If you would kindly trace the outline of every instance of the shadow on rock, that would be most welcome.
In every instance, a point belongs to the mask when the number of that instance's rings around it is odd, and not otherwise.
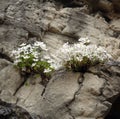
[[[40,119],[40,118],[36,116],[32,116],[24,109],[20,107],[13,104],[11,104],[4,102],[0,100],[0,119]]]

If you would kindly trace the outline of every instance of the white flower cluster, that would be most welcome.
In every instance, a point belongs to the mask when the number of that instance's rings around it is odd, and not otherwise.
[[[20,58],[21,57],[25,58],[23,59],[28,59],[30,56],[31,53],[34,57],[34,61],[38,61],[39,59],[39,57],[41,53],[36,50],[39,48],[41,48],[42,51],[46,51],[47,49],[46,50],[46,45],[42,42],[38,42],[38,41],[33,44],[34,45],[28,44],[28,45],[24,43],[22,43],[18,49],[12,51],[11,57],[12,56],[16,57],[15,58],[15,62],[14,63],[16,64],[21,61]]]
[[[62,67],[63,67],[67,68],[65,66],[68,61],[72,61],[74,59],[78,61],[78,62],[82,62],[86,56],[92,63],[93,65],[96,62],[104,62],[108,60],[112,57],[107,53],[103,47],[99,47],[96,45],[92,45],[90,44],[90,40],[87,38],[80,38],[78,43],[72,44],[66,43],[59,49],[53,54],[49,54],[47,51],[46,45],[42,42],[40,42],[36,41],[33,45],[28,44],[24,44],[24,43],[20,45],[20,46],[17,50],[13,50],[11,55],[15,57],[15,62],[14,62],[16,65],[24,60],[29,59],[32,55],[33,60],[31,66],[31,67],[35,67],[39,61],[46,61],[48,63],[45,69],[44,68],[44,73],[48,73],[52,71],[52,69],[57,70]]]
[[[65,65],[67,62],[72,60],[73,59],[74,59],[80,62],[83,61],[83,58],[86,57],[92,61],[94,65],[95,62],[104,62],[110,58],[112,57],[107,53],[103,47],[98,47],[97,45],[93,45],[89,44],[90,42],[88,38],[81,38],[77,41],[79,41],[78,43],[72,44],[65,43],[54,55],[51,56],[54,57],[50,60],[51,62],[49,63],[53,63],[51,65],[55,64],[54,65],[54,68],[57,69],[59,69],[61,67],[65,66]]]
[[[13,56],[15,59],[14,64],[17,65],[20,63],[24,63],[22,62],[26,60],[26,61],[30,59],[31,61],[31,67],[35,67],[37,64],[37,62],[41,60],[41,61],[45,60],[43,59],[46,52],[47,51],[46,44],[42,43],[44,42],[39,42],[37,41],[33,44],[28,44],[22,43],[19,47],[18,49],[12,51],[11,56]],[[51,69],[47,68],[49,69],[45,69],[44,72],[46,73],[51,71]]]

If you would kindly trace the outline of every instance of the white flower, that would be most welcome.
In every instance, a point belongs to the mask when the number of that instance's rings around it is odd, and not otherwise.
[[[36,64],[37,63],[33,63],[31,67],[34,67]]]
[[[63,44],[63,46],[54,53],[53,54],[49,54],[47,51],[46,45],[42,42],[40,42],[36,41],[35,43],[31,45],[31,44],[26,45],[25,43],[21,44],[19,48],[15,50],[12,51],[11,56],[14,56],[15,58],[14,64],[16,64],[16,65],[20,62],[22,62],[23,61],[19,59],[22,57],[25,59],[28,59],[32,54],[33,58],[32,61],[35,62],[31,64],[31,67],[34,67],[37,63],[39,61],[45,61],[50,64],[50,67],[56,70],[57,70],[61,67],[65,67],[65,64],[69,61],[73,60],[73,57],[76,60],[81,62],[85,56],[93,62],[97,62],[96,61],[100,62],[100,61],[104,62],[110,58],[112,57],[107,53],[103,47],[99,47],[96,45],[91,45],[89,44],[90,42],[89,38],[80,38],[78,43],[72,44],[67,43]],[[47,73],[51,71],[51,69],[49,68],[44,70],[44,73]]]
[[[37,62],[39,60],[37,59],[33,59],[33,61]]]
[[[37,40],[34,44],[35,47],[38,47],[43,48],[41,49],[47,51],[46,44],[42,43],[44,42],[38,42]]]
[[[46,55],[45,54],[44,59],[49,60],[52,58],[48,55]]]
[[[56,53],[51,55],[53,60],[51,61],[50,59],[49,64],[50,62],[52,66],[56,69],[57,69],[64,66],[64,64],[68,63],[66,62],[72,60],[73,58],[81,62],[83,59],[83,57],[87,57],[88,58],[92,61],[94,62],[97,61],[101,61],[105,62],[104,61],[109,59],[110,57],[108,53],[104,50],[104,48],[96,46],[97,45],[92,45],[88,44],[90,45],[86,44],[88,45],[85,44],[89,42],[89,39],[87,38],[83,38],[79,39],[79,42],[71,45],[67,43],[63,44],[63,45],[60,49],[59,48],[57,52],[56,50]]]
[[[34,52],[33,55],[35,59],[38,59],[39,57],[39,53],[38,52]]]
[[[52,71],[51,69],[46,69],[45,68],[44,73],[48,73]]]
[[[27,59],[31,57],[27,55],[22,57],[25,59]]]
[[[80,38],[78,41],[84,44],[89,44],[90,42],[89,38],[87,37],[85,38]]]

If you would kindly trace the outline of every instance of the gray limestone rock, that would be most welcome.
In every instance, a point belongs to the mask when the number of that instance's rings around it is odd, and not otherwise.
[[[0,92],[3,93],[1,92],[6,91],[12,95],[14,95],[18,89],[24,81],[24,78],[21,78],[19,71],[15,68],[13,67],[15,66],[9,65],[7,67],[3,68],[0,72]]]
[[[95,12],[100,11],[96,14],[89,14],[90,8],[84,5],[93,3],[93,0],[86,0],[85,4],[83,0],[78,1],[74,0],[67,0],[59,2],[55,0],[0,0],[0,98],[4,101],[18,105],[25,109],[31,113],[33,119],[39,119],[39,117],[42,119],[103,119],[106,115],[110,109],[113,102],[120,93],[120,65],[119,61],[120,57],[120,39],[119,6],[119,0],[101,0],[95,2],[97,3],[93,5]],[[32,75],[28,77],[23,77],[20,73],[13,65],[13,59],[10,52],[20,44],[24,42],[32,42],[37,40],[46,43],[47,47],[52,54],[66,42],[73,43],[78,42],[79,37],[89,37],[91,44],[95,44],[99,46],[104,46],[107,51],[113,56],[113,60],[117,60],[119,62],[110,62],[102,66],[96,66],[89,69],[88,72],[82,73],[78,73],[62,70],[56,71],[46,86],[41,85],[42,80],[40,76],[38,77]]]
[[[20,107],[13,104],[11,104],[4,102],[0,100],[0,118],[3,119],[34,119],[36,118],[34,118],[24,109]],[[41,119],[39,117],[37,118],[36,119]]]

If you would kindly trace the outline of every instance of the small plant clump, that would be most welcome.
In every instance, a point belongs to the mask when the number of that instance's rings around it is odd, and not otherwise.
[[[21,71],[29,74],[30,73],[39,73],[43,76],[46,76],[50,74],[50,71],[51,73],[54,69],[50,64],[50,62],[49,64],[45,58],[44,60],[44,55],[46,54],[47,50],[46,46],[43,42],[39,42],[37,41],[33,44],[26,44],[24,43],[20,45],[17,49],[12,51],[12,57],[13,55],[15,59],[14,63],[16,67],[17,65],[18,69],[19,67]]]
[[[84,72],[91,66],[92,66],[96,65],[100,63],[104,63],[110,59],[111,57],[105,50],[104,48],[99,46],[90,44],[90,42],[88,38],[80,38],[78,43],[72,44],[66,43],[59,49],[53,54],[49,54],[45,44],[43,42],[39,42],[37,41],[33,44],[24,44],[24,43],[19,46],[18,49],[12,51],[12,56],[16,57],[15,58],[14,64],[18,67],[19,67],[22,72],[31,73],[38,73],[42,75],[43,76],[50,76],[50,75],[53,70],[57,70],[62,67],[66,68],[66,69],[78,72]]]
[[[80,38],[78,43],[72,44],[66,43],[55,53],[53,57],[54,57],[54,61],[53,59],[54,64],[56,64],[56,68],[59,69],[61,67],[65,67],[66,69],[78,72],[84,72],[91,66],[97,65],[97,64],[106,62],[107,61],[112,57],[106,52],[104,48],[99,46],[99,47],[96,45],[91,45],[89,39],[87,38]]]

